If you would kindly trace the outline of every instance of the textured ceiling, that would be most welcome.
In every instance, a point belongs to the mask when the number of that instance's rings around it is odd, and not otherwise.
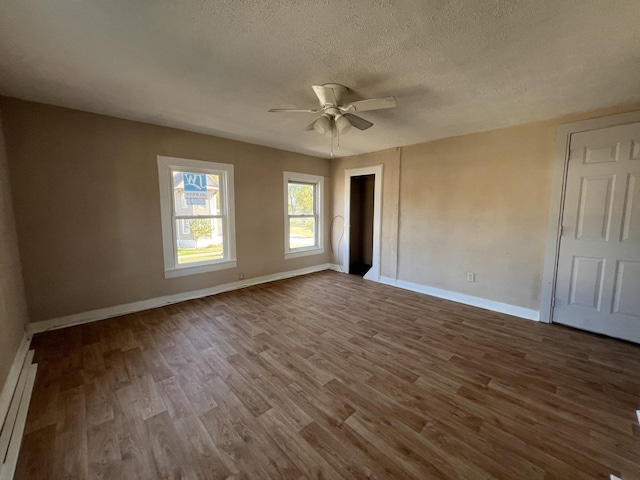
[[[353,131],[342,137],[339,157],[537,120],[578,111],[640,101],[640,0],[503,0],[401,1],[173,0],[1,0],[0,5],[0,94],[221,136],[319,156],[328,156],[330,139],[301,129],[313,120],[313,114],[268,114],[268,107],[317,106],[311,85],[333,82],[351,87],[351,99],[395,95],[399,104],[397,109],[361,113],[376,125],[365,132]]]

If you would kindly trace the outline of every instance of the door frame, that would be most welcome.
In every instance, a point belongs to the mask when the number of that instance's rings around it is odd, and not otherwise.
[[[640,111],[632,112],[558,125],[556,132],[556,152],[553,166],[551,194],[546,240],[540,301],[540,321],[552,324],[556,284],[562,221],[564,205],[571,134],[632,123],[640,121]]]
[[[348,273],[349,269],[350,253],[350,208],[351,178],[366,175],[374,175],[374,193],[373,238],[372,268],[362,277],[368,280],[379,281],[380,277],[381,240],[382,206],[382,196],[383,164],[349,169],[345,169],[345,181],[344,222],[345,226],[344,231],[345,245],[342,264],[343,271]]]

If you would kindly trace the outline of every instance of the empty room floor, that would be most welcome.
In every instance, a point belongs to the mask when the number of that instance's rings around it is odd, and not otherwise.
[[[245,479],[359,479],[608,479],[611,473],[627,480],[640,478],[640,432],[635,412],[640,406],[640,346],[558,326],[523,320],[367,281],[357,277],[326,271],[39,335],[31,342],[39,368],[15,479],[101,478],[106,479]]]

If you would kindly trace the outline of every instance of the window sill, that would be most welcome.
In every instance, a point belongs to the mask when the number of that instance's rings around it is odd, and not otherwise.
[[[227,269],[234,268],[237,266],[237,260],[227,260],[229,261],[218,262],[209,264],[190,266],[192,267],[182,267],[171,269],[165,269],[165,278],[174,278],[178,277],[198,274]]]
[[[314,248],[303,249],[290,251],[285,253],[285,259],[290,259],[307,256],[323,254],[325,249],[323,248],[312,247]]]

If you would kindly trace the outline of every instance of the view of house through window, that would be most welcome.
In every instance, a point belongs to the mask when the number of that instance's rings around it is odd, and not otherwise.
[[[163,239],[163,250],[165,265],[165,277],[168,278],[236,267],[237,263],[235,256],[234,207],[233,188],[233,165],[218,163],[159,156],[158,161]]]
[[[322,252],[321,204],[323,177],[305,174],[298,174],[286,171],[284,175],[285,187],[285,256],[289,258],[302,255],[318,254]]]
[[[220,184],[220,175],[174,170],[172,175],[174,198],[174,204],[177,262],[181,264],[214,260],[224,258],[223,225],[223,217],[221,207]]]

